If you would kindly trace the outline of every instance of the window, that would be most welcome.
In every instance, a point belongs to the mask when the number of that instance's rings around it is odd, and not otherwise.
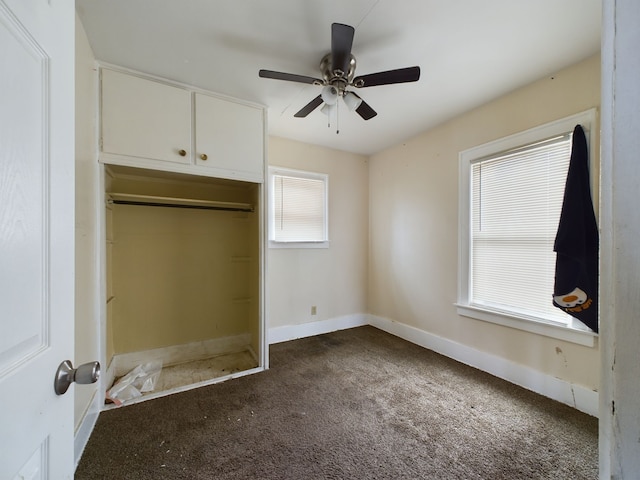
[[[328,220],[327,209],[328,175],[273,167],[269,169],[269,186],[270,196],[269,213],[270,247],[293,247],[324,248],[328,246]]]
[[[463,315],[593,346],[593,336],[588,328],[552,305],[556,255],[553,248],[561,210],[571,150],[571,134],[576,124],[581,124],[587,135],[595,123],[595,111],[589,111],[460,153],[460,246],[458,312]]]

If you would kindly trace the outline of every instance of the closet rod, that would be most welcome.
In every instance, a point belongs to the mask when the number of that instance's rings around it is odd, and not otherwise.
[[[110,193],[107,202],[109,204],[132,205],[177,208],[182,208],[208,210],[232,211],[241,212],[254,212],[254,208],[251,204],[227,202],[221,202],[167,197],[114,193]]]
[[[254,212],[253,208],[233,207],[208,206],[202,205],[194,205],[174,204],[154,202],[129,201],[125,200],[111,200],[107,203],[113,204],[147,206],[161,207],[178,208],[191,209],[212,210],[227,211],[246,212]]]

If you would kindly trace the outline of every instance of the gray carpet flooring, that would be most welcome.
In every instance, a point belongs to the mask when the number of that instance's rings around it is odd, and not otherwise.
[[[597,419],[370,327],[362,327],[271,346],[269,371],[101,413],[76,472],[76,479],[283,479],[287,480],[328,479],[558,479],[563,480],[596,479],[598,471]]]

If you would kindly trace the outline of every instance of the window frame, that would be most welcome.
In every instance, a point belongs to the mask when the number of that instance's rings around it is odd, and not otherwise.
[[[269,248],[329,248],[330,243],[329,238],[329,174],[274,166],[268,166],[268,183],[267,187],[268,195],[268,214],[267,223]],[[275,176],[286,176],[305,179],[321,180],[324,184],[324,225],[325,239],[316,241],[295,241],[291,242],[274,240],[273,236],[275,231],[274,223],[275,218],[274,200],[275,190],[273,182]]]
[[[580,322],[572,318],[567,325],[539,318],[471,303],[470,295],[471,287],[471,218],[472,208],[471,189],[472,185],[471,166],[478,160],[530,145],[533,143],[572,131],[578,123],[582,125],[586,135],[590,154],[590,175],[593,201],[597,198],[597,181],[596,156],[591,152],[596,152],[597,112],[595,108],[577,114],[465,150],[459,153],[459,230],[458,253],[458,296],[456,304],[458,314],[467,317],[592,347],[594,346],[597,335]],[[552,292],[548,293],[551,302]]]

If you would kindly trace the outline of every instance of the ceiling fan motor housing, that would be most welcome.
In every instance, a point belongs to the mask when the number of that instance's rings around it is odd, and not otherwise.
[[[324,80],[326,84],[333,84],[340,83],[344,85],[343,87],[338,89],[341,91],[352,82],[355,74],[356,64],[356,58],[350,53],[349,67],[347,72],[341,72],[339,69],[334,71],[333,67],[332,54],[328,52],[322,59],[320,63],[320,68]]]

